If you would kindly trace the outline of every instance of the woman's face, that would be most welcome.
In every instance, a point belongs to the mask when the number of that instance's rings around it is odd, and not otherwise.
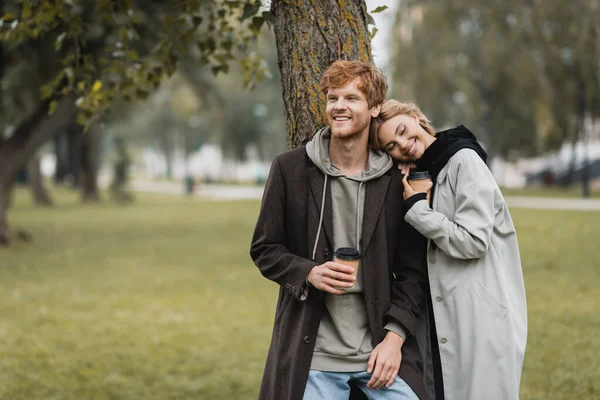
[[[397,115],[381,124],[378,133],[378,138],[384,151],[397,161],[406,162],[420,159],[425,151],[435,139],[435,137],[426,132],[421,126],[417,116]]]

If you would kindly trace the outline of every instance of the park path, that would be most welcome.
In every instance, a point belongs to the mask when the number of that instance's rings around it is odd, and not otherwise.
[[[543,209],[566,210],[596,211],[600,209],[600,199],[559,198],[541,197],[513,196],[506,196],[506,201],[510,208],[522,208]],[[194,193],[194,197],[198,199],[219,201],[224,200],[242,200],[261,199],[264,187],[256,186],[235,185],[202,183],[198,185]],[[143,181],[133,181],[131,185],[134,191],[154,193],[160,193],[178,195],[184,195],[184,189],[183,183],[177,182]]]

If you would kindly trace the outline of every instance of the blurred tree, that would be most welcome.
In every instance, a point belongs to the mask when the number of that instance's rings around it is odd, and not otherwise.
[[[323,71],[334,59],[349,58],[372,61],[368,26],[372,19],[367,12],[364,1],[314,4],[293,0],[272,0],[271,11],[262,11],[260,1],[206,0],[112,0],[53,2],[44,0],[32,3],[15,0],[2,3],[6,12],[0,20],[0,36],[13,58],[34,53],[36,47],[56,50],[46,69],[51,76],[42,87],[42,100],[36,110],[22,120],[12,134],[0,143],[0,242],[8,243],[8,226],[5,213],[9,191],[17,171],[44,141],[68,127],[75,116],[79,124],[89,124],[97,112],[107,109],[116,99],[146,98],[150,92],[158,87],[163,77],[174,73],[177,60],[189,50],[192,42],[201,65],[209,65],[215,74],[229,71],[229,63],[258,33],[265,22],[274,24],[276,37],[290,147],[306,141],[326,121],[323,110],[324,98],[317,85]],[[247,84],[263,77],[266,70],[261,58],[253,54],[241,60],[243,82]],[[375,12],[386,9],[380,6]]]
[[[393,95],[403,100],[416,102],[439,128],[452,124],[464,123],[470,127],[483,142],[490,155],[499,154],[507,158],[512,150],[530,155],[537,150],[535,122],[531,117],[535,101],[523,102],[522,99],[535,94],[534,66],[529,55],[525,52],[516,51],[522,39],[520,24],[515,24],[511,0],[506,3],[465,0],[450,2],[434,2],[426,1],[404,1],[398,12],[399,27],[395,33],[401,39],[393,42]]]
[[[525,14],[529,21],[537,22],[527,24],[527,41],[530,45],[530,50],[535,56],[538,80],[546,94],[544,108],[550,122],[542,137],[547,148],[556,148],[566,141],[571,141],[573,150],[572,159],[567,173],[562,182],[567,185],[571,184],[576,160],[576,144],[580,141],[586,142],[590,124],[600,117],[600,48],[600,0],[578,0],[567,2],[530,0],[524,3]],[[584,192],[588,183],[584,180]]]
[[[199,0],[180,1],[176,0],[89,0],[57,2],[43,1],[33,2],[15,0],[1,2],[4,14],[0,20],[0,38],[3,42],[1,58],[2,72],[23,60],[35,58],[44,61],[37,64],[41,76],[41,99],[34,109],[21,118],[10,135],[0,137],[0,243],[8,243],[8,226],[5,213],[9,194],[17,172],[47,139],[65,130],[76,118],[78,123],[88,126],[93,122],[97,113],[107,109],[118,96],[124,99],[144,98],[159,85],[164,76],[173,74],[177,60],[193,46],[201,64],[210,66],[215,74],[228,71],[229,63],[255,36],[259,29],[257,15],[261,1]],[[262,69],[257,60],[244,60],[248,77],[260,76]],[[29,86],[40,87],[27,82]]]
[[[393,78],[393,95],[401,99],[418,103],[438,126],[462,123],[469,125],[481,138],[490,153],[510,158],[520,155],[529,155],[558,147],[572,135],[574,124],[580,115],[575,106],[582,96],[573,96],[577,89],[585,92],[586,104],[592,105],[598,97],[598,36],[600,20],[597,0],[566,2],[551,0],[484,2],[473,0],[458,0],[451,2],[437,2],[425,0],[404,0],[398,11],[398,23],[394,34],[399,40],[392,40],[394,65]]]

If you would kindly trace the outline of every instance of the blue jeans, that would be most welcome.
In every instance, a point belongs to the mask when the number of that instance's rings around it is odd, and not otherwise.
[[[367,384],[372,375],[365,371],[348,373],[344,372],[331,372],[314,370],[310,370],[307,383],[304,394],[303,400],[348,400],[350,392],[350,388],[349,384],[352,380],[359,387],[369,400],[389,399],[400,400],[418,400],[418,397],[405,381],[397,375],[392,385],[388,389],[384,386],[378,390],[367,388]]]

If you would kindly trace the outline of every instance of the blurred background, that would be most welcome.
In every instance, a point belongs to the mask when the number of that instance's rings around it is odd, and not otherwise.
[[[572,1],[568,4],[558,1],[512,1],[486,5],[475,1],[407,1],[390,2],[384,12],[374,14],[378,30],[373,40],[374,60],[390,79],[390,97],[417,103],[439,129],[464,124],[477,134],[491,157],[490,165],[500,185],[507,188],[542,187],[577,188],[583,197],[600,188],[600,100],[598,2],[593,0]],[[268,172],[269,164],[274,155],[287,149],[279,72],[273,32],[264,29],[250,51],[261,57],[268,74],[250,90],[244,89],[244,78],[237,67],[215,76],[209,67],[202,67],[193,51],[183,56],[172,76],[161,81],[156,89],[129,103],[118,102],[95,123],[95,134],[85,136],[76,125],[53,137],[37,152],[41,177],[51,178],[56,184],[80,185],[83,179],[81,165],[86,158],[92,158],[99,186],[108,186],[114,173],[115,157],[119,158],[121,142],[128,155],[128,177],[134,181],[181,181],[183,190],[186,176],[196,182],[228,182],[261,183]],[[3,86],[3,121],[5,136],[9,137],[34,105],[36,96],[50,72],[48,66],[57,62],[55,51],[41,52],[37,46],[27,49],[20,48],[17,56],[5,55]],[[24,169],[19,181],[24,183],[28,177]],[[367,1],[372,8],[378,6],[377,1]]]
[[[278,287],[261,277],[247,253],[271,159],[289,148],[277,54],[267,3],[235,1],[38,1],[1,1],[0,50],[1,95],[0,102],[0,244],[0,316],[0,399],[256,399],[271,331]],[[367,0],[374,61],[390,79],[389,97],[418,104],[438,130],[463,124],[476,134],[490,155],[489,165],[509,203],[519,235],[529,306],[530,331],[522,389],[523,399],[591,399],[600,398],[600,366],[595,357],[600,351],[600,314],[598,306],[600,214],[600,0],[506,0],[501,2],[466,0]],[[59,98],[68,91],[73,96],[79,115]],[[200,7],[201,13],[191,15],[187,7]],[[85,51],[74,38],[84,35]],[[139,59],[152,56],[153,63],[141,63]]]

